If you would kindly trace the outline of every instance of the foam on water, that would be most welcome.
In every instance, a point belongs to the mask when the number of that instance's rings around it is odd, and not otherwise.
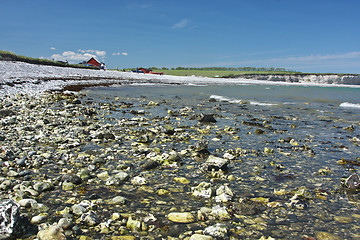
[[[229,98],[222,96],[215,95],[211,95],[210,98],[211,99],[213,99],[220,102],[226,102],[238,104],[244,103],[245,102],[239,99],[235,99]]]
[[[272,103],[260,102],[254,101],[250,101],[251,106],[252,105],[267,106],[274,106],[279,104]]]
[[[341,103],[339,106],[341,107],[348,108],[360,108],[360,104],[356,104],[347,102],[343,102],[345,103]]]

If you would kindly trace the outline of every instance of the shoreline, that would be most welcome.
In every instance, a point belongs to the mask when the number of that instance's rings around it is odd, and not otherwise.
[[[42,65],[38,65],[20,62],[0,61],[0,95],[28,94],[33,95],[43,92],[57,90],[62,90],[66,88],[76,88],[75,85],[82,89],[87,87],[100,86],[107,86],[119,84],[128,84],[139,83],[188,85],[192,84],[207,85],[246,85],[250,84],[259,85],[284,85],[307,86],[336,87],[345,87],[360,88],[360,76],[354,75],[318,75],[314,74],[306,75],[256,75],[243,76],[240,78],[213,78],[192,76],[152,75],[127,72],[94,70],[71,68],[66,68]]]

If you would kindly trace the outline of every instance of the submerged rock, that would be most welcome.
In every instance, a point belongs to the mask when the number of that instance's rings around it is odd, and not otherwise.
[[[228,230],[227,226],[223,224],[218,223],[216,224],[208,227],[204,229],[204,234],[209,235],[216,238],[217,239],[228,239]]]
[[[345,186],[350,189],[356,189],[360,187],[360,176],[356,173],[354,174],[353,174],[349,177],[347,178],[345,182]]]

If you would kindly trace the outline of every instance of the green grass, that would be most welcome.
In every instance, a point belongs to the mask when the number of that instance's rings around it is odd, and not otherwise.
[[[195,75],[193,76],[214,77],[225,77],[225,78],[229,77],[233,77],[245,75],[258,74],[264,75],[275,74],[288,74],[286,75],[293,74],[302,74],[298,72],[280,71],[226,71],[206,70],[156,70],[163,72],[163,73],[168,75],[183,76],[190,76]]]
[[[93,69],[97,69],[99,68],[86,66],[79,64],[70,64],[63,62],[55,61],[47,59],[34,58],[15,54],[15,53],[8,51],[0,50],[0,60],[11,61],[17,61],[29,63],[33,64],[46,65],[63,67],[82,68]]]

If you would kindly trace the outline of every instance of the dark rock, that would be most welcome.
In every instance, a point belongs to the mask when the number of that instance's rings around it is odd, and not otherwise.
[[[174,128],[173,126],[169,125],[165,125],[164,128],[165,128],[165,132],[163,133],[170,135],[174,134],[175,133]]]
[[[255,132],[255,134],[259,135],[264,133],[265,131],[261,129],[256,129]]]
[[[5,118],[3,117],[12,116],[16,114],[11,110],[7,109],[6,109],[2,110],[0,110],[0,118]]]
[[[114,140],[115,139],[115,135],[109,132],[102,132],[104,133],[100,133],[96,135],[96,138],[99,139],[110,139]]]
[[[70,182],[74,184],[78,185],[82,183],[82,179],[78,176],[73,174],[64,174],[66,175],[62,175],[61,178],[61,182]]]
[[[156,161],[152,160],[149,160],[143,164],[142,167],[143,170],[148,170],[156,168],[160,165],[160,163]]]
[[[207,154],[209,153],[208,148],[208,143],[210,143],[206,140],[201,140],[197,142],[192,146],[191,147],[193,150],[199,153]]]
[[[233,203],[232,208],[235,213],[239,215],[247,215],[247,216],[260,214],[262,212],[267,208],[262,204],[257,202],[251,201],[250,199],[246,199],[238,203]]]
[[[217,122],[215,118],[214,119],[213,115],[202,115],[201,119],[199,121],[202,123],[215,123]]]

